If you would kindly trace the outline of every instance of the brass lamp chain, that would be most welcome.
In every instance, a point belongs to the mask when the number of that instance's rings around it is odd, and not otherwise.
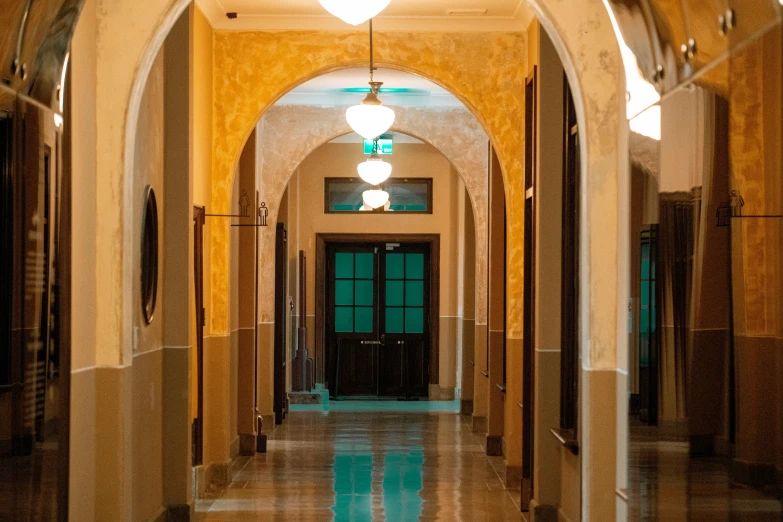
[[[372,27],[373,22],[372,17],[369,21],[369,26],[370,48],[370,80],[372,84],[373,78],[375,67],[374,67],[373,44],[373,25]]]

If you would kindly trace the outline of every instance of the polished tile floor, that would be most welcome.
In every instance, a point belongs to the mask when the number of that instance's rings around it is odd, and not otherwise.
[[[731,483],[728,471],[728,461],[718,458],[690,458],[688,444],[685,440],[662,440],[656,434],[655,429],[632,425],[629,458],[629,520],[635,521],[698,522],[783,522],[783,508],[780,501],[759,491]]]
[[[472,435],[468,424],[459,414],[447,412],[403,411],[297,411],[290,414],[283,425],[272,434],[267,453],[237,461],[231,486],[213,498],[197,502],[198,520],[205,522],[232,521],[417,521],[519,521],[518,493],[504,490],[502,461],[487,458],[481,445],[481,439]]]

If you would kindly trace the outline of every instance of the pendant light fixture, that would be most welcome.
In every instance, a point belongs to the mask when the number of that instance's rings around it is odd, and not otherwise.
[[[389,130],[394,122],[395,114],[393,110],[384,106],[378,98],[382,82],[375,82],[373,76],[375,71],[373,53],[373,43],[372,20],[370,18],[370,91],[360,105],[350,107],[346,113],[347,122],[353,130],[366,139],[373,140]]]
[[[372,153],[369,159],[363,162],[358,165],[358,172],[361,179],[371,185],[376,186],[384,182],[390,177],[392,170],[392,165],[384,161],[378,153],[378,140],[374,139]]]
[[[365,205],[373,209],[377,209],[384,206],[389,200],[389,193],[383,190],[379,187],[373,187],[375,188],[363,192],[363,201]]]
[[[357,26],[378,15],[390,4],[391,0],[319,0],[320,4],[331,14],[352,25]]]

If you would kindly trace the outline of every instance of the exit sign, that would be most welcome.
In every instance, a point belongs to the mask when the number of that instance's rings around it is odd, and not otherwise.
[[[391,155],[393,152],[393,140],[390,138],[382,138],[378,140],[378,153],[384,155]],[[364,139],[364,154],[367,155],[372,154],[373,148],[373,140]]]

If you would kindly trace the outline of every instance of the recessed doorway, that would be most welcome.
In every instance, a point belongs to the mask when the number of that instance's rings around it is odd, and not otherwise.
[[[317,318],[322,320],[320,331],[325,350],[326,381],[332,398],[426,398],[431,382],[431,368],[437,368],[439,237],[431,235],[379,236],[346,235],[341,237],[319,235],[317,279]]]

